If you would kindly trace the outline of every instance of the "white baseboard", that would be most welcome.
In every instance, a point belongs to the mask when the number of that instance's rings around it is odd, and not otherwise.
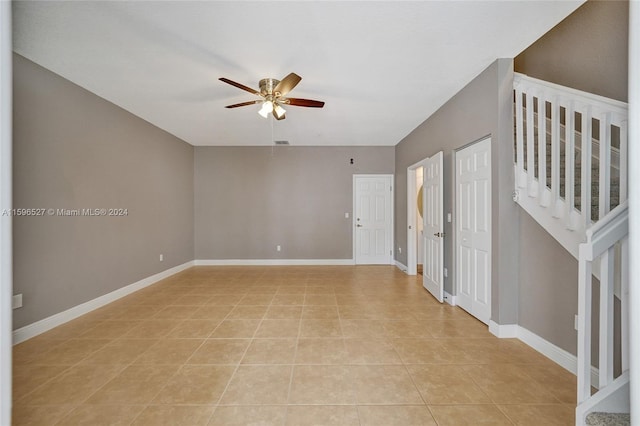
[[[280,266],[294,266],[298,265],[303,266],[309,266],[354,265],[355,263],[353,259],[216,259],[204,260],[195,260],[194,263],[197,266]]]
[[[511,324],[501,325],[491,320],[489,322],[489,331],[497,337],[500,338],[518,338],[518,330],[519,326],[516,324]]]
[[[534,333],[523,327],[518,326],[518,338],[532,348],[541,353],[561,366],[572,373],[576,374],[577,370],[577,357],[574,355],[546,340]]]
[[[445,291],[443,297],[445,302],[452,306],[456,306],[456,296],[454,296],[450,294]]]
[[[396,260],[395,259],[394,265],[403,272],[407,273],[408,269],[409,268],[400,262]]]
[[[193,260],[158,273],[99,297],[43,319],[13,331],[13,345],[17,344],[43,333],[101,307],[139,290],[186,269],[194,265]]]
[[[577,372],[577,357],[525,328],[516,324],[500,325],[490,320],[489,327],[489,331],[496,336],[500,338],[517,338],[521,341],[575,375]],[[591,371],[591,380],[592,386],[598,388],[599,378],[599,374],[598,369],[592,366]]]

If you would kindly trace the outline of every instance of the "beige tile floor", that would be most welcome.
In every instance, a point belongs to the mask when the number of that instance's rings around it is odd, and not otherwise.
[[[494,338],[482,324],[458,308],[439,304],[421,287],[419,280],[388,266],[318,267],[194,267],[14,347],[14,402],[13,421],[15,425],[345,425],[574,425],[575,377],[517,340]]]

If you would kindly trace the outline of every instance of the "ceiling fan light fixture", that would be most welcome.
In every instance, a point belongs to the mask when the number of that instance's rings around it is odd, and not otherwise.
[[[257,104],[261,104],[261,109],[257,112],[263,117],[267,119],[270,113],[278,120],[282,120],[286,118],[285,114],[286,112],[282,105],[285,104],[290,106],[320,108],[324,107],[324,102],[310,99],[294,98],[284,97],[301,81],[301,77],[294,73],[290,73],[282,80],[278,80],[270,78],[263,79],[259,81],[260,92],[244,85],[223,77],[218,79],[223,82],[258,96],[261,99],[224,106],[227,108],[234,108]]]
[[[262,117],[267,118],[269,114],[273,111],[274,107],[272,102],[270,101],[266,101],[262,104],[262,108],[258,112]]]
[[[281,118],[285,115],[286,111],[282,106],[276,103],[274,107],[273,108],[274,113],[276,114],[277,118]]]

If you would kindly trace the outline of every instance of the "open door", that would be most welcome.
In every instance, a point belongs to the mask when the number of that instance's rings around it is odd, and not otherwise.
[[[424,171],[423,198],[423,221],[424,251],[423,274],[423,285],[438,301],[443,302],[444,289],[443,282],[443,239],[444,235],[443,212],[443,152],[441,151],[425,161]]]

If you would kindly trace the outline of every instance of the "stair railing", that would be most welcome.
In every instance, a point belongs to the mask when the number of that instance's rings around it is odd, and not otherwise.
[[[579,246],[578,325],[577,372],[577,398],[576,421],[579,425],[593,404],[603,398],[598,398],[598,394],[606,394],[612,390],[607,388],[620,380],[628,382],[629,355],[628,306],[628,202],[624,201],[586,231],[586,242]],[[600,268],[599,296],[598,383],[592,383],[591,379],[592,362],[591,358],[592,338],[591,320],[592,314],[592,292],[593,280],[592,269],[594,262],[599,262]],[[620,264],[620,304],[619,319],[621,326],[620,347],[621,367],[622,373],[618,378],[614,377],[614,324],[615,320],[614,299],[614,266]],[[591,387],[598,387],[598,392],[592,396]],[[612,389],[622,385],[617,382]],[[590,399],[595,402],[589,404]]]
[[[576,424],[583,425],[586,414],[595,410],[613,411],[629,409],[628,341],[628,211],[627,192],[628,106],[624,103],[547,82],[516,73],[514,77],[515,137],[515,185],[514,200],[579,261],[577,380]],[[592,294],[594,281],[599,282],[598,333],[597,344],[598,350],[598,377],[592,381]],[[614,340],[614,325],[618,320],[621,326],[620,347]],[[613,367],[620,360],[621,374],[615,376]],[[620,311],[614,310],[616,295],[620,300]],[[592,396],[592,388],[599,389]]]
[[[516,197],[519,203],[568,250],[577,258],[577,246],[584,238],[584,233],[591,224],[606,215],[613,208],[627,199],[627,147],[628,107],[625,103],[547,82],[516,73],[514,77],[515,115],[515,171]],[[612,189],[612,173],[619,184]]]

